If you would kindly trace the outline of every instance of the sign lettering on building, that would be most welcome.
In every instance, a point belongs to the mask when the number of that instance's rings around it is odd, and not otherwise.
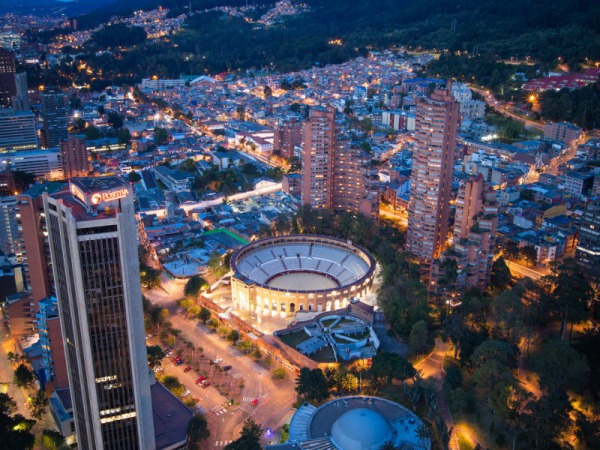
[[[101,202],[108,202],[117,200],[123,198],[127,197],[129,195],[129,191],[127,188],[125,188],[114,190],[113,191],[93,193],[90,200],[92,204],[98,204]]]

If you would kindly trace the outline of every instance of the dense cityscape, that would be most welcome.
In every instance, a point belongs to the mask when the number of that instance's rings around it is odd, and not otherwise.
[[[432,3],[426,7],[388,0],[352,1],[133,0],[129,2],[37,0],[0,8],[0,449],[238,450],[335,450],[598,449],[600,440],[600,6],[587,2],[539,4],[526,0]]]

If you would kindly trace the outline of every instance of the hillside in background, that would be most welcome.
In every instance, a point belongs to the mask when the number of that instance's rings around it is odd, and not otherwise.
[[[475,79],[501,93],[512,73],[518,70],[533,76],[537,70],[555,68],[559,61],[573,70],[588,59],[600,62],[600,2],[589,0],[552,0],[545,2],[530,0],[401,0],[303,0],[310,6],[310,10],[268,25],[259,24],[255,21],[276,2],[270,0],[191,0],[194,13],[186,22],[184,29],[165,40],[145,42],[132,46],[124,42],[117,58],[94,55],[97,47],[90,46],[84,59],[102,71],[104,80],[96,79],[94,87],[111,81],[131,83],[145,76],[177,77],[181,74],[209,74],[263,67],[288,71],[319,65],[340,63],[373,50],[399,46],[414,48],[448,50],[429,70],[435,75]],[[160,5],[171,10],[170,15],[175,16],[188,11],[189,0],[130,0],[106,5],[89,14],[78,16],[80,29],[94,27],[106,21],[113,15],[128,15],[141,8],[150,9]],[[220,11],[203,12],[218,5],[243,6],[247,3],[258,7],[244,17],[228,15]],[[498,60],[514,58],[524,60],[527,55],[536,65],[527,67],[502,64]]]

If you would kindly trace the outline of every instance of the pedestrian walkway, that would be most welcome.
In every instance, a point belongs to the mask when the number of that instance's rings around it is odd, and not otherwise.
[[[460,450],[460,448],[456,431],[448,404],[442,391],[438,391],[437,396],[438,412],[443,418],[448,428],[448,430],[452,429],[452,433],[448,447],[449,450]]]
[[[226,440],[222,441],[216,441],[215,443],[215,447],[224,447],[233,441],[231,440]]]
[[[216,406],[211,409],[211,410],[215,415],[219,416],[226,413],[227,411],[224,407],[220,406]]]

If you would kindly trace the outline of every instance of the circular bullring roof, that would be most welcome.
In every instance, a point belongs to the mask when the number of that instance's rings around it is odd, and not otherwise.
[[[386,420],[378,413],[370,409],[362,408],[358,408],[346,412],[335,421],[332,427],[331,436],[335,444],[340,448],[347,450],[379,450],[384,443],[393,439],[393,434],[392,429]]]
[[[372,256],[362,249],[342,240],[320,236],[292,235],[268,238],[256,241],[238,250],[232,257],[231,265],[236,277],[271,289],[292,292],[305,292],[330,291],[359,282],[374,272],[375,262]]]

